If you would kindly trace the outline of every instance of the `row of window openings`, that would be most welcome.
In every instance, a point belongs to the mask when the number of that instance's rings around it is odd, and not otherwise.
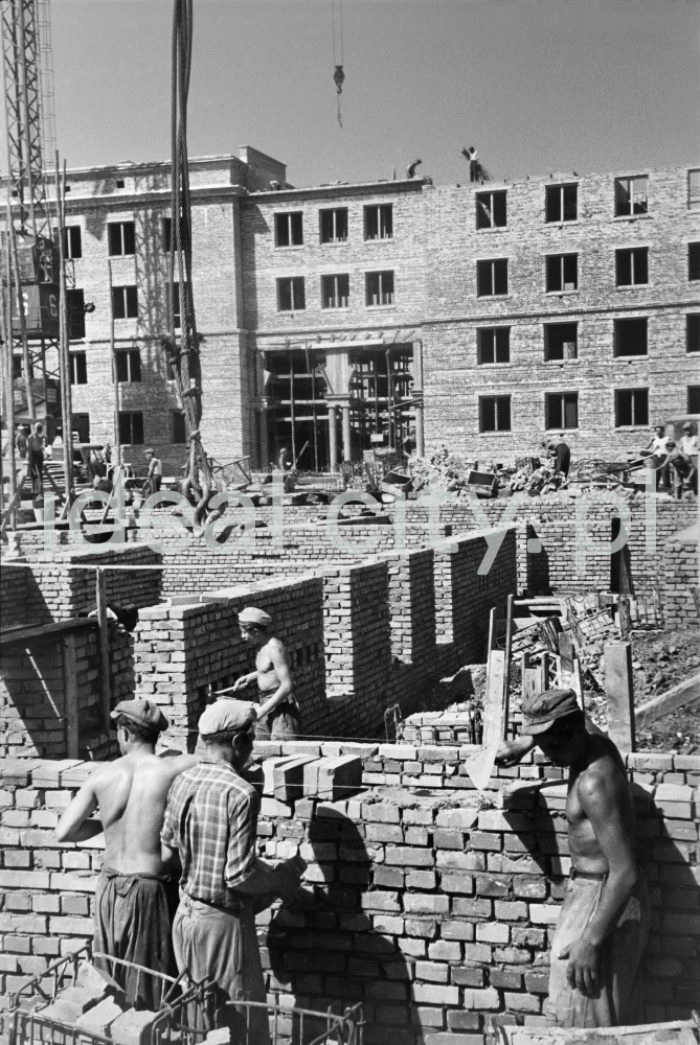
[[[107,223],[107,235],[108,253],[109,257],[130,256],[136,254],[136,223],[132,220]],[[73,260],[82,259],[82,230],[80,226],[65,226],[64,233],[64,252],[67,259]],[[173,244],[173,223],[170,217],[161,218],[160,235],[160,247],[163,252],[170,252],[176,244]],[[187,223],[180,221],[180,246],[184,249],[189,246],[189,235]]]
[[[544,361],[560,361],[578,358],[578,323],[554,323],[544,325]],[[614,321],[614,336],[613,349],[615,357],[646,355],[648,350],[647,318],[633,318]],[[477,361],[479,365],[510,363],[510,326],[477,328]],[[118,382],[137,383],[142,381],[140,349],[120,349],[115,353],[116,365],[116,374]],[[686,351],[690,353],[700,353],[700,313],[686,315]],[[72,384],[87,384],[87,354],[83,351],[71,352]]]
[[[649,408],[648,389],[644,388],[614,390],[615,427],[644,426],[649,425]],[[571,430],[578,428],[578,392],[558,392],[545,394],[545,429]],[[478,397],[479,431],[483,433],[511,431],[511,395],[492,395]],[[687,413],[700,413],[700,385],[687,386]]]
[[[545,257],[545,290],[549,293],[561,293],[577,290],[579,286],[578,254],[573,253],[550,255]],[[648,284],[648,260],[649,248],[644,247],[622,248],[615,251],[615,283],[620,287]],[[486,259],[477,261],[477,296],[482,297],[508,295],[508,258]]]
[[[121,445],[144,446],[144,415],[142,411],[120,411],[118,415],[119,437]],[[170,411],[170,442],[174,444],[183,444],[187,442],[185,418],[181,411]],[[90,414],[77,412],[72,414],[72,430],[77,433],[80,442],[91,443]]]
[[[394,303],[394,273],[390,270],[365,273],[365,305],[369,307],[373,306],[390,305]],[[303,311],[306,307],[305,276],[281,278],[277,280],[277,307],[279,312],[292,311]],[[350,281],[348,273],[321,276],[321,308],[347,308],[349,303]]]
[[[640,215],[648,213],[648,176],[615,178],[615,215],[619,217]],[[564,223],[578,220],[578,185],[574,183],[545,186],[545,223]],[[476,193],[476,229],[507,226],[507,190],[489,190]],[[393,239],[393,204],[376,204],[363,207],[363,228],[365,241]],[[300,246],[304,243],[303,211],[294,211],[274,214],[275,245],[279,247]],[[348,240],[348,208],[328,208],[319,211],[319,238],[321,243],[340,243]],[[134,220],[107,223],[109,257],[134,255],[136,248],[136,229]],[[70,226],[65,229],[64,251],[68,259],[82,258],[82,239],[80,226]],[[700,206],[700,170],[690,170],[688,177],[688,206]],[[172,250],[173,224],[169,216],[161,219],[161,249],[166,252]],[[180,222],[180,238],[183,248],[189,244],[189,231],[185,222]]]
[[[613,353],[615,357],[643,356],[648,354],[648,317],[635,317],[613,320]],[[544,323],[544,361],[550,361],[578,359],[578,323]],[[495,364],[506,364],[510,362],[510,326],[476,328],[477,359],[478,365]],[[700,353],[700,313],[686,314],[686,353]]]

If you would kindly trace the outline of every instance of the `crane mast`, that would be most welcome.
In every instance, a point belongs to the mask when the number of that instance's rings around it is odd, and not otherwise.
[[[48,400],[47,348],[55,349],[63,426],[65,485],[70,500],[72,485],[70,445],[71,417],[65,278],[61,245],[62,203],[57,169],[56,218],[53,223],[47,193],[44,147],[45,121],[49,119],[42,84],[42,59],[50,58],[48,0],[2,0],[0,7],[0,28],[5,106],[7,160],[5,245],[0,255],[3,290],[3,359],[4,411],[10,448],[10,513],[20,500],[23,478],[15,498],[14,424],[15,420],[15,349],[19,345],[22,357],[23,389],[28,420],[35,420],[34,365],[40,364],[44,397]],[[47,421],[53,421],[47,409]]]

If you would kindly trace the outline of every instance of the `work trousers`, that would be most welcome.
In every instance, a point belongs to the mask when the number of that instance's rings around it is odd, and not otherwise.
[[[549,997],[544,1011],[557,1026],[583,1028],[634,1025],[640,1022],[640,989],[641,961],[648,933],[648,902],[645,883],[639,883],[619,917],[616,926],[601,946],[599,975],[600,987],[595,997],[586,997],[576,988],[569,985],[566,974],[569,958],[559,958],[559,954],[578,941],[596,911],[605,882],[605,876],[578,876],[574,874],[569,881],[553,941],[550,968]]]
[[[230,1026],[233,1040],[242,1042],[246,1045],[269,1045],[269,1027],[266,1008],[225,1005],[226,1002],[247,1001],[266,1002],[266,993],[257,941],[252,903],[246,900],[238,910],[215,907],[181,894],[180,903],[173,923],[173,943],[179,972],[187,971],[194,981],[206,979],[217,984],[219,991],[219,1000],[224,1006],[226,1024]]]

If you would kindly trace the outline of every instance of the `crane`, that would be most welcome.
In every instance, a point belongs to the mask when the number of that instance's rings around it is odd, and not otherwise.
[[[15,492],[13,371],[15,344],[21,344],[24,382],[29,420],[35,419],[35,404],[32,383],[33,364],[40,361],[46,390],[46,344],[57,346],[64,436],[64,472],[68,501],[72,491],[72,463],[70,451],[70,393],[65,284],[61,236],[56,243],[47,193],[43,133],[48,113],[48,92],[42,89],[42,56],[50,55],[48,32],[48,0],[2,0],[0,12],[8,165],[6,221],[7,250],[0,260],[4,292],[4,333],[3,374],[6,400],[5,411],[10,447],[10,504],[3,520],[3,530],[22,490]],[[57,190],[57,211],[62,210]]]

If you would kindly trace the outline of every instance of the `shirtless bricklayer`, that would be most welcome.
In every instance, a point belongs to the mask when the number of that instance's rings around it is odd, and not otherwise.
[[[619,751],[607,737],[589,734],[572,689],[551,689],[523,700],[523,736],[500,747],[496,762],[501,765],[514,765],[536,745],[554,765],[569,768],[566,816],[572,869],[552,945],[548,1002],[545,1011],[556,1026],[577,1028],[634,1025],[639,1022],[641,959],[648,930],[648,906],[644,884],[639,876],[634,851],[634,810],[627,775]]]
[[[268,633],[272,620],[266,612],[255,607],[245,607],[238,615],[241,639],[256,650],[254,671],[237,679],[232,688],[232,692],[237,692],[256,681],[260,698],[257,710],[256,739],[296,739],[300,734],[300,715],[298,703],[294,697],[289,656],[282,642]]]
[[[96,888],[94,950],[169,975],[177,975],[171,939],[172,920],[177,903],[177,881],[161,856],[160,835],[169,787],[178,774],[197,763],[196,757],[185,755],[159,757],[155,755],[155,740],[169,724],[158,706],[149,700],[122,700],[110,714],[116,728],[121,758],[96,769],[61,816],[56,833],[59,842],[84,841],[104,830],[105,842],[104,864]],[[162,980],[138,973],[130,967],[98,960],[94,963],[126,994],[128,1003],[154,1009],[160,1004]],[[98,820],[90,818],[97,809]]]

